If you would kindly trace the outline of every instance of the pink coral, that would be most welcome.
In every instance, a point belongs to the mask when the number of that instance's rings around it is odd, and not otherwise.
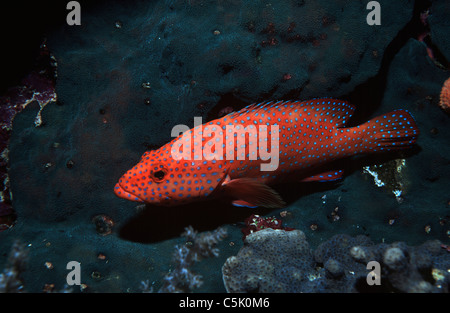
[[[264,229],[268,228],[275,229],[280,229],[288,231],[295,230],[289,227],[284,227],[281,220],[274,217],[262,217],[258,215],[253,214],[245,220],[246,227],[241,230],[244,235],[244,238],[251,233]]]
[[[448,113],[450,113],[450,78],[448,78],[444,83],[441,91],[440,98],[440,104],[439,102],[440,107]]]

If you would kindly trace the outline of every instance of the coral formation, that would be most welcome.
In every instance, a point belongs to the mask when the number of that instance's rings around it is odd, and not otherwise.
[[[449,292],[450,274],[449,275],[450,263],[450,256],[447,252],[442,250],[440,241],[432,240],[415,247],[408,246],[403,242],[397,242],[390,244],[381,243],[377,245],[363,246],[355,246],[348,250],[353,259],[362,264],[366,264],[373,260],[377,261],[381,266],[381,285],[384,291],[405,292],[415,293],[418,292]],[[443,273],[443,277],[438,278],[432,273]]]
[[[450,113],[450,78],[448,78],[444,83],[441,90],[440,97],[440,101],[439,103],[440,107],[448,113]]]
[[[312,287],[311,282],[315,276],[314,261],[309,245],[303,232],[296,230],[289,231],[268,228],[249,234],[244,240],[244,245],[239,252],[237,256],[233,256],[227,259],[222,269],[224,283],[225,287],[228,292],[303,292]]]
[[[193,272],[192,271],[192,266],[197,262],[204,258],[213,257],[217,257],[219,254],[219,249],[215,246],[228,235],[225,228],[219,228],[211,232],[207,232],[199,234],[190,225],[182,235],[186,240],[186,244],[182,245],[176,245],[173,257],[175,267],[164,277],[162,286],[159,290],[159,292],[190,292],[202,285],[202,276]],[[142,283],[144,288],[148,289],[148,284]]]
[[[15,220],[15,213],[12,207],[12,195],[10,191],[10,184],[7,166],[9,161],[9,151],[8,146],[13,124],[14,117],[30,104],[35,101],[38,103],[40,108],[35,118],[34,123],[36,127],[42,124],[41,112],[48,103],[56,101],[55,83],[57,74],[56,73],[57,64],[55,59],[44,42],[40,47],[39,54],[35,67],[22,81],[20,85],[10,88],[6,93],[0,97],[0,231],[7,229],[12,226]]]
[[[92,218],[92,221],[95,225],[97,233],[104,236],[112,233],[112,230],[114,226],[114,222],[109,216],[102,214],[98,215],[97,215]]]
[[[283,226],[282,220],[275,217],[265,217],[253,214],[247,218],[244,222],[246,226],[240,230],[244,235],[244,239],[248,235],[254,232],[259,231],[263,229],[269,228],[274,229],[293,230],[293,228]]]
[[[25,270],[28,259],[28,251],[23,244],[16,240],[13,245],[9,254],[8,263],[5,267],[3,271],[0,275],[0,293],[12,293],[23,292],[24,290],[22,274]]]
[[[403,195],[405,194],[408,182],[404,176],[402,172],[406,165],[406,159],[395,159],[382,164],[367,166],[363,167],[363,173],[367,173],[373,176],[374,182],[376,186],[381,187],[383,186],[392,192],[399,203],[403,202]]]
[[[222,268],[224,283],[228,292],[369,292],[373,291],[396,292],[449,292],[450,282],[450,254],[441,248],[440,242],[436,240],[426,242],[419,246],[411,247],[402,242],[374,244],[365,236],[336,235],[323,243],[312,253],[305,235],[299,230],[287,231],[268,228],[248,235],[244,241],[244,245],[236,256],[229,257]],[[367,265],[372,261],[377,261],[381,268],[380,284],[371,285],[367,283],[368,272]]]

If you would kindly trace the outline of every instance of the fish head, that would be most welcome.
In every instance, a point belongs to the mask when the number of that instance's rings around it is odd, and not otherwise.
[[[227,175],[227,171],[220,161],[212,160],[174,160],[170,154],[160,149],[144,153],[139,162],[122,176],[114,188],[114,192],[118,197],[133,201],[165,206],[172,206],[194,202],[207,197],[220,188]]]

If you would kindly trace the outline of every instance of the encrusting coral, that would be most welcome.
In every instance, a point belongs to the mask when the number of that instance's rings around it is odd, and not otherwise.
[[[21,276],[25,269],[28,257],[28,251],[24,248],[26,247],[17,240],[13,245],[10,252],[8,259],[8,263],[3,271],[0,275],[0,293],[16,293],[24,291],[23,281]]]
[[[450,255],[438,240],[430,240],[419,246],[411,247],[402,242],[374,244],[365,236],[336,235],[323,243],[312,253],[304,233],[298,230],[288,231],[268,228],[249,234],[244,241],[244,245],[236,256],[228,258],[222,269],[224,283],[227,292],[313,292],[317,293],[338,292],[449,292],[450,280]],[[379,283],[370,284],[366,281],[371,272],[367,267],[371,261],[378,262],[380,269],[378,275]]]
[[[233,256],[227,259],[222,269],[224,283],[225,287],[228,292],[302,292],[311,287],[311,283],[315,276],[314,261],[309,245],[303,232],[299,230],[286,231],[281,229],[266,228],[249,234],[244,238],[244,245],[239,252],[237,256]]]

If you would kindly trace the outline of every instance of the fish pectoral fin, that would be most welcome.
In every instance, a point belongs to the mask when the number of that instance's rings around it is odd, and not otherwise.
[[[222,186],[226,194],[238,200],[233,201],[233,204],[239,206],[255,207],[259,206],[269,208],[283,208],[286,204],[277,192],[268,186],[252,178],[239,178],[237,179],[233,179],[223,184]]]
[[[339,170],[335,171],[331,171],[325,172],[309,177],[300,180],[300,182],[327,182],[342,179],[343,175],[343,170]]]

